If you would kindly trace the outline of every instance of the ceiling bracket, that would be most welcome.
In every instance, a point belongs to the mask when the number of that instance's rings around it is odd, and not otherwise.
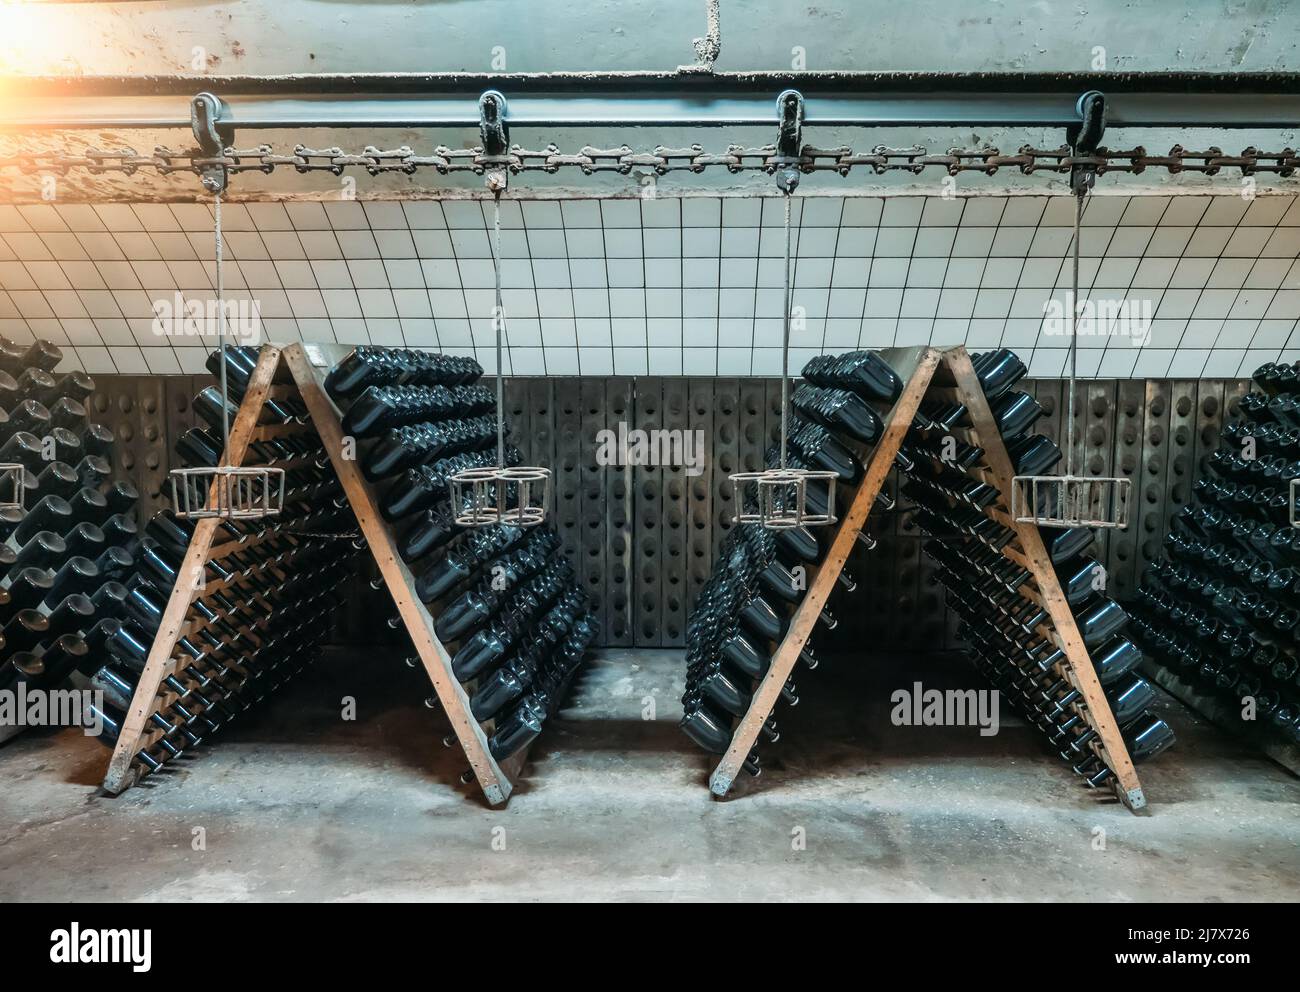
[[[229,176],[225,154],[227,148],[233,147],[234,135],[233,115],[228,104],[210,92],[201,92],[191,100],[191,129],[203,157],[196,161],[201,182],[205,190],[215,194],[223,193],[228,186]]]
[[[777,184],[782,193],[791,194],[799,184],[803,145],[802,128],[805,117],[805,101],[801,93],[793,89],[782,91],[777,100],[778,128],[775,154],[769,160],[769,170],[776,175]]]
[[[481,95],[478,102],[479,110],[479,126],[482,151],[477,160],[484,168],[488,190],[498,195],[506,190],[508,183],[508,170],[511,163],[509,128],[506,99],[498,90],[488,90]]]
[[[1098,171],[1098,165],[1095,158],[1099,150],[1104,152],[1100,145],[1106,129],[1107,117],[1106,97],[1101,91],[1092,90],[1084,93],[1079,97],[1075,107],[1080,121],[1067,126],[1066,133],[1067,141],[1073,151],[1070,178],[1071,189],[1079,196],[1093,188]]]

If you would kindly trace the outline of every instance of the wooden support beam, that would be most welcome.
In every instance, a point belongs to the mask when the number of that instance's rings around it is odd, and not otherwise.
[[[1006,555],[1031,571],[1043,603],[1050,616],[1054,635],[1068,659],[1074,682],[1082,697],[1088,721],[1097,731],[1104,760],[1114,773],[1113,783],[1119,799],[1135,812],[1146,807],[1146,798],[1117,724],[1115,720],[1037,527],[1031,523],[1019,523],[1004,513],[1000,522],[1016,532],[1022,558]],[[966,406],[977,442],[983,449],[998,489],[1009,495],[1015,472],[968,354],[963,347],[946,352],[942,361],[955,382],[960,402]]]
[[[710,778],[710,791],[717,797],[725,796],[732,786],[806,644],[879,494],[932,376],[939,364],[940,352],[934,348],[924,347],[886,351],[882,355],[905,383],[902,393],[884,420],[884,427],[848,508],[838,526],[826,557],[816,570],[765,675],[752,696],[750,707],[733,732],[731,743]]]
[[[170,596],[116,744],[103,784],[105,791],[115,795],[134,784],[139,773],[134,761],[150,717],[157,710],[159,685],[171,670],[171,654],[179,638],[193,599],[204,585],[205,567],[220,519],[211,517],[198,520],[178,573],[178,578]],[[267,345],[261,352],[229,434],[229,448],[224,452],[222,465],[242,465],[258,418],[272,387],[281,356],[280,349]],[[210,497],[210,503],[216,503],[215,490]]]
[[[302,396],[384,580],[456,736],[488,802],[495,806],[507,802],[515,783],[491,755],[484,730],[470,713],[469,697],[452,672],[450,655],[435,633],[433,618],[416,593],[415,578],[399,553],[393,535],[379,512],[377,494],[361,473],[357,460],[345,458],[341,414],[323,388],[323,378],[301,344],[292,344],[285,351],[285,361]],[[522,766],[523,756],[518,756],[518,766]]]

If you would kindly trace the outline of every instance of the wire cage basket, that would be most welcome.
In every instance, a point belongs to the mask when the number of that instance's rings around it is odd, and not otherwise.
[[[525,528],[537,526],[545,522],[550,509],[552,474],[550,469],[532,466],[468,468],[451,476],[449,482],[452,514],[455,523],[460,527],[473,528],[500,524]]]
[[[1065,476],[1017,476],[1012,479],[1011,516],[1019,523],[1030,523],[1043,527],[1066,529],[1076,527],[1125,529],[1128,525],[1131,480],[1126,478]]]
[[[730,476],[735,492],[737,510],[732,523],[757,524],[772,530],[825,526],[835,523],[835,487],[838,476],[834,471],[818,471],[788,468],[776,468],[762,471],[737,473]],[[810,511],[807,505],[807,484],[811,481],[827,484],[826,509],[820,513]],[[744,510],[747,505],[757,506],[757,510]],[[755,497],[752,501],[745,498],[749,493]]]
[[[25,510],[25,491],[24,481],[25,467],[19,463],[0,463],[0,509],[17,509],[21,511]]]
[[[264,467],[219,466],[175,469],[170,472],[173,509],[177,518],[194,519],[218,517],[232,519],[255,519],[278,515],[282,511],[285,487],[285,472],[282,468]]]

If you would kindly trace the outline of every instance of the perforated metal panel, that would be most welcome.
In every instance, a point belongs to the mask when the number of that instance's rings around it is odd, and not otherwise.
[[[563,477],[556,481],[556,500],[559,532],[567,547],[576,550],[583,587],[596,605],[596,613],[604,641],[614,636],[610,608],[612,602],[607,557],[609,512],[606,473],[614,471],[597,464],[596,434],[606,426],[606,389],[604,381],[566,380],[557,390],[557,415],[559,419],[559,450],[563,464],[572,461],[578,468],[574,489]],[[527,438],[519,437],[521,449],[527,450]]]
[[[189,411],[188,376],[168,377],[112,375],[95,376],[95,391],[87,400],[89,420],[101,423],[113,431],[114,439],[112,465],[114,478],[130,482],[141,493],[136,512],[141,524],[163,504],[162,490],[169,464],[169,453],[174,439],[191,425],[193,415]]]
[[[581,508],[588,495],[584,486],[584,452],[581,444],[584,400],[581,382],[574,380],[551,380],[539,379],[530,381],[528,389],[534,396],[534,403],[545,402],[550,436],[548,465],[553,471],[552,509],[555,527],[562,540],[563,552],[593,604],[599,605],[604,599],[603,568],[588,569],[586,557],[590,542],[585,541]],[[541,457],[541,452],[531,451],[529,459]],[[516,436],[513,441],[522,448],[522,436]],[[591,586],[593,581],[599,586],[595,590]],[[604,623],[598,612],[598,623]]]
[[[663,470],[657,467],[634,466],[632,473],[633,487],[632,532],[633,562],[634,644],[638,646],[653,646],[660,637],[660,619],[662,611],[662,574]],[[635,394],[635,415],[628,430],[639,429],[647,432],[661,430],[664,425],[662,380],[658,378],[637,379]]]
[[[1196,465],[1197,419],[1197,394],[1198,382],[1194,380],[1175,380],[1171,387],[1168,463],[1163,511],[1163,532],[1168,532],[1173,517],[1190,499]]]
[[[711,491],[714,495],[712,511],[713,524],[711,561],[717,558],[723,541],[732,525],[731,521],[736,509],[734,488],[728,477],[741,470],[739,436],[740,382],[735,379],[719,379],[714,381],[714,416],[713,457],[709,460],[712,471]]]
[[[689,379],[688,386],[690,422],[703,433],[705,448],[705,469],[703,473],[686,481],[687,497],[685,509],[688,525],[685,568],[687,575],[686,606],[688,614],[710,574],[714,558],[713,533],[714,529],[713,496],[718,473],[714,448],[716,437],[714,414],[715,408],[715,383],[704,379]]]
[[[661,548],[657,558],[661,575],[661,604],[658,641],[663,646],[681,647],[685,645],[685,626],[689,603],[687,599],[688,584],[686,568],[688,535],[687,524],[687,488],[690,481],[685,464],[675,464],[670,468],[661,468]],[[662,380],[662,421],[665,428],[676,433],[669,436],[681,438],[680,461],[684,462],[687,455],[694,459],[696,435],[688,403],[688,381],[680,378]]]
[[[612,466],[602,471],[599,483],[605,487],[607,516],[605,529],[607,581],[605,611],[609,619],[607,643],[612,646],[631,646],[634,642],[633,550],[634,542],[633,513],[635,497],[631,466],[616,468]],[[605,408],[604,421],[616,428],[619,423],[636,424],[635,380],[628,378],[614,378],[604,382]]]
[[[1128,507],[1131,524],[1126,530],[1111,530],[1105,559],[1110,593],[1121,600],[1133,595],[1137,588],[1137,566],[1141,543],[1140,511],[1142,502],[1140,481],[1143,428],[1143,405],[1145,386],[1142,381],[1122,380],[1117,383],[1112,415],[1114,423],[1111,469],[1116,476],[1133,480],[1133,486],[1128,498],[1132,505]]]
[[[565,550],[597,608],[603,646],[682,646],[685,621],[730,526],[735,501],[727,475],[760,466],[765,450],[779,438],[779,381],[681,378],[537,378],[507,379],[507,406],[512,438],[528,461],[554,469],[554,516]],[[1157,556],[1171,516],[1188,499],[1200,460],[1213,449],[1225,415],[1234,416],[1235,402],[1249,390],[1248,381],[1195,380],[1179,381],[1101,380],[1080,385],[1078,441],[1079,465],[1092,474],[1113,473],[1134,478],[1132,526],[1093,548],[1108,567],[1114,596],[1130,597],[1146,564]],[[839,644],[887,641],[919,651],[954,645],[955,619],[946,609],[916,531],[906,528],[904,515],[876,510],[867,528],[880,543],[875,551],[855,550],[847,567],[861,587],[850,608],[837,609]],[[140,522],[163,505],[161,489],[176,438],[195,424],[191,398],[211,380],[204,376],[99,376],[88,406],[92,419],[107,424],[115,433],[114,471],[141,490]],[[602,465],[597,463],[597,434],[606,428],[617,433],[621,422],[629,428],[703,431],[706,455],[703,474],[689,478],[681,467]],[[1047,410],[1035,430],[1061,440],[1062,381],[1026,381],[1023,385]],[[340,628],[346,638],[374,638],[370,593],[362,581]],[[897,483],[892,474],[883,490],[896,496]]]

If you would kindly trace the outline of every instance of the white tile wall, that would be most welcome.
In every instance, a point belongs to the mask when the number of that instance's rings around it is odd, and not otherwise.
[[[783,211],[778,198],[509,200],[502,207],[502,279],[508,330],[507,370],[516,374],[620,374],[769,375],[779,372],[783,293]],[[1016,348],[1037,376],[1060,375],[1067,362],[1066,338],[1044,322],[1045,306],[1067,303],[1072,209],[1069,197],[807,197],[794,200],[792,367],[818,352],[927,343]],[[1267,361],[1300,359],[1300,207],[1295,196],[1097,196],[1088,202],[1081,241],[1081,294],[1094,303],[1131,306],[1137,327],[1102,317],[1080,341],[1079,374],[1105,377],[1236,377]],[[226,298],[259,309],[264,339],[383,343],[470,354],[493,369],[491,204],[476,200],[374,201],[228,203],[223,211]],[[156,306],[213,299],[216,278],[210,208],[203,204],[0,205],[0,333],[21,340],[44,336],[65,348],[65,365],[93,372],[198,372],[211,338],[155,333]]]

